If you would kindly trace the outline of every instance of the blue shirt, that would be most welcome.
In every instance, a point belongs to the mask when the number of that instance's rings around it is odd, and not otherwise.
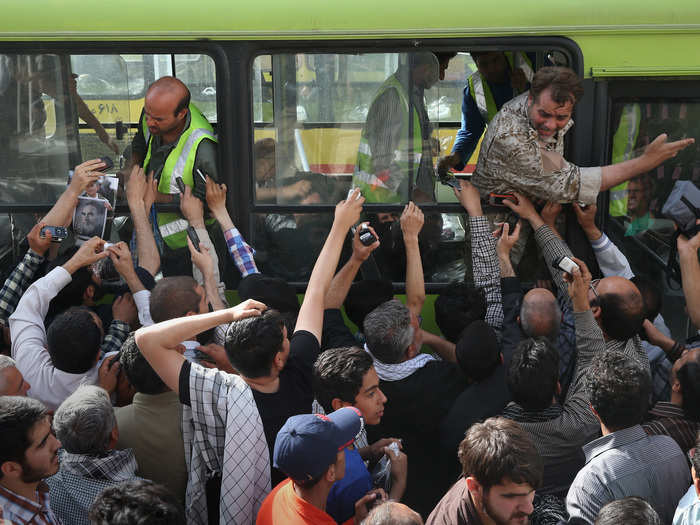
[[[486,124],[482,117],[474,99],[469,91],[469,86],[468,82],[464,89],[464,94],[462,108],[461,129],[457,132],[456,139],[452,152],[460,154],[461,160],[455,167],[458,171],[463,169],[473,153],[480,138],[484,131]],[[495,84],[488,83],[488,86],[492,94],[498,110],[508,101],[513,98],[513,89],[511,85],[510,74],[508,71],[505,83]]]
[[[700,498],[697,493],[694,485],[691,485],[687,492],[679,502],[673,520],[673,525],[691,525],[700,523]]]
[[[351,449],[345,448],[345,475],[341,480],[333,484],[327,500],[326,511],[337,523],[343,523],[352,517],[355,513],[354,504],[361,498],[369,492],[372,488],[371,476],[356,448]]]

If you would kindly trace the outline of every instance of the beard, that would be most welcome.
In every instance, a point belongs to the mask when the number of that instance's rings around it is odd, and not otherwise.
[[[506,518],[505,519],[497,513],[495,509],[491,508],[487,500],[485,498],[482,502],[483,506],[482,510],[493,520],[496,525],[509,525],[513,520],[528,516],[527,514],[520,512],[515,512]],[[529,518],[524,522],[529,524]]]
[[[21,480],[25,483],[35,483],[40,481],[55,474],[58,470],[58,464],[55,469],[52,468],[49,472],[36,469],[32,467],[23,460],[21,464],[22,468]]]

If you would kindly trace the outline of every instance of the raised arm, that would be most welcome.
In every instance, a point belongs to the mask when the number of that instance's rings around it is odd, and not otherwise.
[[[684,139],[672,142],[668,142],[668,135],[664,133],[657,137],[649,144],[646,147],[643,154],[639,157],[614,164],[602,167],[602,177],[600,191],[605,191],[615,186],[632,178],[647,172],[655,168],[667,160],[676,156],[679,152],[695,142],[694,138]]]
[[[422,309],[425,299],[425,292],[424,277],[418,237],[424,223],[424,217],[422,212],[419,207],[410,201],[404,208],[400,221],[406,253],[406,291],[407,307],[417,316],[421,314]]]
[[[44,261],[44,256],[51,243],[51,236],[48,231],[45,237],[40,236],[41,229],[45,224],[41,222],[34,226],[27,236],[29,248],[24,257],[17,265],[7,278],[0,292],[0,320],[6,321],[14,311],[22,295],[28,287],[34,278],[39,266]]]
[[[42,220],[46,225],[55,226],[67,226],[71,223],[73,211],[77,204],[79,195],[84,192],[89,185],[96,181],[102,174],[99,170],[107,166],[99,159],[91,159],[75,167],[74,174],[68,187],[59,198],[56,203]]]
[[[598,229],[595,223],[595,217],[597,209],[596,205],[592,205],[582,208],[578,203],[574,203],[573,206],[578,221],[592,246],[596,259],[601,271],[605,277],[610,276],[621,276],[630,280],[634,275],[628,260],[624,255],[607,236]]]
[[[477,288],[483,289],[485,293],[487,308],[485,321],[499,333],[503,323],[503,309],[500,282],[500,269],[496,249],[496,241],[490,230],[488,221],[483,214],[478,190],[469,182],[461,180],[461,191],[454,189],[455,194],[469,215],[469,224],[470,228],[472,261],[474,284]]]
[[[209,177],[207,177],[206,186],[206,199],[210,210],[222,229],[231,258],[243,277],[255,273],[259,273],[254,258],[255,250],[247,244],[240,233],[235,226],[230,216],[226,207],[226,194],[227,188],[225,184],[219,184]]]
[[[322,333],[325,297],[338,264],[344,240],[350,227],[356,223],[359,219],[364,199],[360,194],[360,189],[355,189],[348,199],[339,202],[335,209],[335,215],[331,229],[312,271],[301,308],[297,320],[295,331],[304,330],[314,334],[321,345]]]
[[[324,309],[340,309],[355,278],[361,266],[369,257],[374,250],[380,246],[379,238],[374,229],[368,226],[370,230],[374,235],[377,240],[373,244],[366,246],[360,242],[359,235],[360,227],[357,228],[353,237],[352,250],[352,255],[348,261],[334,277],[326,294],[324,305]]]
[[[250,299],[232,308],[199,315],[173,319],[138,329],[135,334],[135,341],[142,354],[167,386],[175,392],[179,393],[179,378],[180,370],[185,359],[177,350],[182,341],[191,340],[200,333],[221,324],[228,323],[249,317],[260,315],[267,307],[262,303]]]
[[[219,294],[219,286],[214,269],[215,262],[211,256],[211,250],[202,242],[200,242],[200,251],[197,251],[188,236],[187,241],[193,265],[197,268],[202,276],[203,284],[207,297],[208,301],[212,306],[214,310],[220,310],[226,307]]]
[[[522,219],[529,221],[535,233],[535,238],[542,251],[545,262],[555,283],[564,296],[568,293],[568,287],[562,276],[562,271],[553,267],[552,263],[561,256],[573,257],[569,248],[559,236],[548,226],[540,215],[535,209],[530,200],[522,194],[516,193],[517,203],[510,200],[503,201],[507,207],[519,214]]]
[[[148,216],[155,195],[157,182],[153,179],[153,172],[146,178],[141,167],[137,163],[132,168],[126,187],[127,200],[131,214],[136,238],[138,264],[153,276],[158,273],[160,266],[160,257]]]

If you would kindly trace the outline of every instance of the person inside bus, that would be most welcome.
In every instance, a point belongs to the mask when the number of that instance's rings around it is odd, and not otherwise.
[[[205,174],[218,182],[217,145],[213,128],[202,113],[190,100],[190,92],[186,85],[177,78],[165,76],[152,83],[147,90],[138,131],[132,142],[132,164],[141,165],[146,173],[153,172],[158,183],[155,203],[179,203],[180,192],[176,183],[178,178],[191,189],[193,194],[203,202],[206,194]],[[191,264],[187,244],[186,223],[179,214],[158,212],[158,230],[163,241],[161,269],[165,276],[191,274]]]
[[[654,212],[651,208],[651,203],[653,196],[653,181],[650,175],[646,174],[629,180],[627,187],[627,214],[629,221],[625,232],[625,236],[634,236],[645,232],[648,230],[653,230],[657,231],[661,229],[667,231],[670,235],[673,231],[673,221],[662,218],[656,218]]]
[[[381,86],[374,97],[361,133],[360,144],[353,176],[353,187],[359,187],[368,202],[404,202],[408,199],[418,202],[435,202],[432,128],[425,105],[424,92],[429,89],[439,80],[440,66],[437,56],[430,52],[416,52],[400,56],[399,68]]]
[[[452,153],[441,158],[438,164],[439,168],[462,170],[471,157],[487,125],[506,102],[528,89],[534,71],[529,58],[521,52],[486,51],[488,52],[472,52],[471,56],[478,69],[469,78],[463,92],[461,127],[457,134]]]
[[[277,177],[275,151],[276,144],[274,138],[265,138],[254,142],[254,158],[256,189],[256,201],[263,203],[285,203],[302,199],[312,191],[312,184],[310,180],[302,179],[290,184],[277,186]]]
[[[543,67],[534,76],[529,90],[506,103],[493,119],[484,135],[476,168],[471,180],[478,188],[483,198],[491,193],[508,194],[518,192],[529,197],[554,202],[579,202],[585,205],[596,203],[598,193],[651,170],[696,141],[692,138],[669,142],[666,134],[661,134],[646,147],[641,156],[602,167],[580,167],[564,159],[564,137],[573,125],[572,115],[574,107],[584,94],[581,80],[573,70],[562,67]],[[513,253],[514,261],[518,262],[522,256],[524,245],[530,233],[529,229],[522,232],[520,241]],[[490,220],[502,222],[505,214],[498,212]]]

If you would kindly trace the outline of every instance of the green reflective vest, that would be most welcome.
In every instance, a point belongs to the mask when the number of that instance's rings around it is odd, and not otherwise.
[[[175,180],[180,177],[187,186],[194,187],[193,170],[196,157],[197,147],[201,141],[205,139],[217,142],[212,126],[194,104],[189,104],[190,124],[188,128],[183,131],[176,145],[167,156],[158,184],[158,192],[165,194],[178,194],[179,190]],[[160,233],[165,243],[172,249],[179,249],[187,246],[187,237],[186,230],[189,223],[178,214],[169,212],[163,213],[158,212],[157,219]],[[144,114],[141,121],[142,129],[148,145],[143,167],[146,173],[151,155],[151,146],[152,142]]]
[[[498,111],[497,107],[488,82],[484,82],[478,70],[468,78],[469,92],[475,102],[484,122],[489,123]],[[533,69],[529,60],[525,54],[520,52],[515,53],[515,55],[511,52],[506,52],[505,54],[512,72],[515,68],[521,68],[525,74],[528,82],[531,82],[534,75]],[[514,91],[513,96],[520,94]]]
[[[612,163],[622,162],[631,158],[637,141],[641,116],[641,109],[638,103],[633,103],[624,105],[618,127],[613,136],[612,151]],[[611,188],[609,196],[609,211],[611,216],[623,216],[627,215],[628,192],[627,193],[628,181],[624,182]]]
[[[395,90],[399,97],[403,109],[400,136],[399,141],[393,153],[393,166],[397,166],[407,177],[411,175],[415,184],[423,149],[420,119],[417,109],[413,108],[412,138],[409,134],[409,98],[404,87],[394,73],[386,80],[375,95],[371,107],[382,94],[391,89]],[[407,198],[399,193],[398,188],[392,188],[386,184],[390,175],[388,169],[386,174],[378,174],[374,168],[372,153],[365,126],[362,131],[358,152],[357,160],[353,176],[353,186],[360,188],[367,202],[376,202],[387,203],[400,202]]]

